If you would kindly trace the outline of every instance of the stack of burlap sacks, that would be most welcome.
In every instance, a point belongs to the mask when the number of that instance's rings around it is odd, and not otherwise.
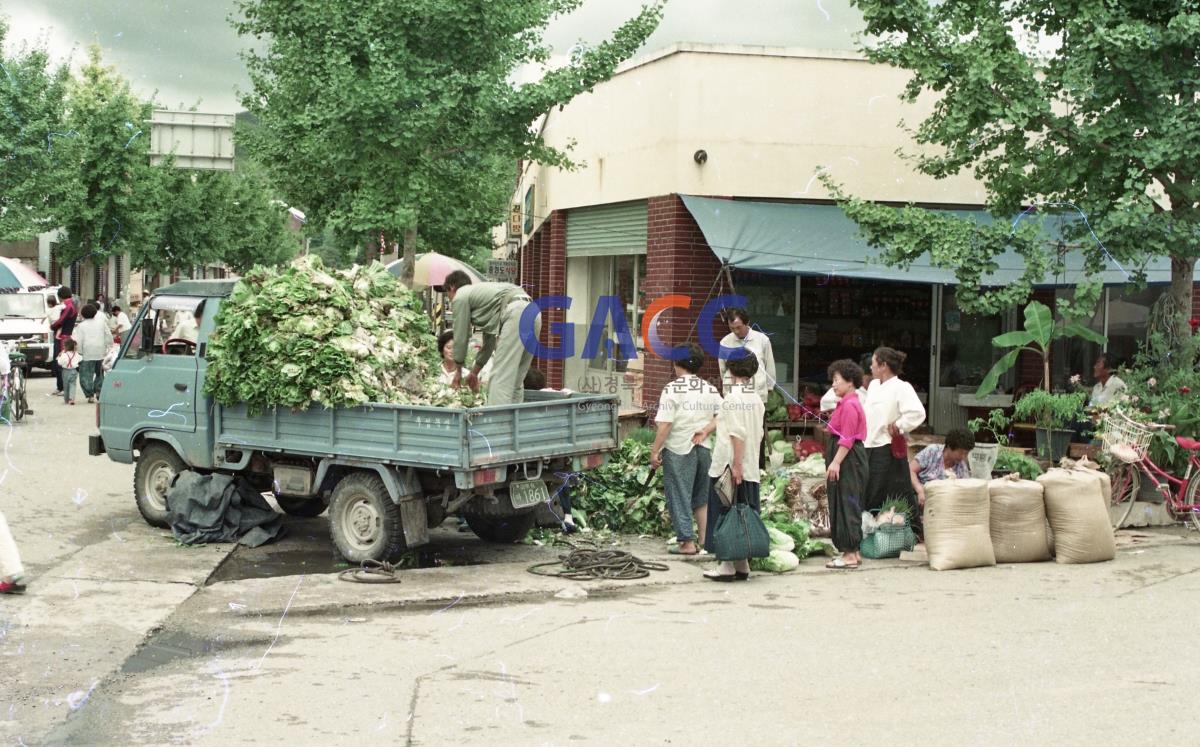
[[[1001,563],[1047,562],[1052,556],[1060,563],[1088,563],[1112,560],[1115,556],[1115,545],[1108,512],[1111,496],[1111,484],[1106,473],[1085,467],[1067,469],[1053,468],[1033,482],[1014,476],[988,481],[971,479],[934,481],[925,486],[926,498],[924,513],[925,542],[931,569],[942,570],[990,566]]]

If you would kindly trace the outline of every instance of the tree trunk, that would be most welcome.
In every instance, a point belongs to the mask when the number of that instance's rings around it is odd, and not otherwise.
[[[379,259],[381,254],[381,242],[384,236],[383,232],[379,232],[367,240],[364,253],[364,264],[369,265]]]
[[[1189,320],[1191,316],[1196,258],[1192,257],[1171,257],[1171,266],[1172,270],[1169,291],[1172,307],[1175,311],[1175,317],[1170,321],[1177,340],[1186,340],[1191,334]]]
[[[415,270],[416,252],[418,233],[418,227],[415,219],[405,230],[403,242],[403,264],[402,262],[403,274],[400,280],[406,285],[411,287]]]
[[[1046,392],[1051,392],[1052,390],[1050,376],[1050,355],[1048,349],[1043,356],[1043,387]]]

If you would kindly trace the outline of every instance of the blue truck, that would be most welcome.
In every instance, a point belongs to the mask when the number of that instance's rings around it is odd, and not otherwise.
[[[166,492],[182,470],[242,474],[263,492],[273,492],[280,507],[290,515],[312,517],[328,511],[332,541],[348,561],[388,560],[429,542],[429,531],[450,515],[461,515],[480,538],[498,542],[518,541],[534,526],[536,507],[550,504],[563,474],[601,466],[618,443],[618,401],[616,396],[551,392],[528,392],[526,403],[470,409],[384,404],[340,408],[274,409],[252,416],[245,406],[222,406],[204,394],[207,340],[221,303],[233,291],[235,280],[181,281],[158,290],[142,308],[111,372],[105,378],[98,408],[98,434],[90,437],[89,452],[134,466],[134,494],[140,514],[152,526],[167,526]],[[171,337],[179,319],[200,317],[196,340]]]

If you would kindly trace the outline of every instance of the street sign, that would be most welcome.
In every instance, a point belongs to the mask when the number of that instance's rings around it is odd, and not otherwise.
[[[516,284],[519,278],[519,269],[517,260],[489,260],[487,267],[486,274],[489,280],[499,282],[506,282]]]
[[[150,138],[150,156],[152,165],[160,165],[168,155],[175,154],[174,164],[176,168],[215,170],[234,170],[233,132],[235,121],[235,115],[215,114],[185,111],[154,110],[151,122],[151,133],[142,136]],[[130,133],[131,139],[141,133]]]
[[[520,204],[513,204],[511,210],[510,219],[508,229],[508,235],[510,239],[515,238],[519,240],[522,234],[522,220],[523,218]]]

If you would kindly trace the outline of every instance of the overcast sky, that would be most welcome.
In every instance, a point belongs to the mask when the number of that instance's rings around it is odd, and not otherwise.
[[[157,93],[157,103],[168,106],[199,104],[200,111],[234,112],[239,109],[236,91],[249,86],[238,52],[244,45],[226,21],[234,6],[233,0],[0,0],[0,11],[11,23],[8,43],[44,39],[55,56],[81,61],[85,44],[100,43],[106,60],[117,67],[144,97]],[[648,51],[681,41],[849,49],[862,22],[847,0],[670,0],[662,24],[647,45]],[[578,41],[595,42],[605,38],[620,23],[637,12],[642,0],[587,0],[581,9],[552,23],[546,38],[562,56]]]

